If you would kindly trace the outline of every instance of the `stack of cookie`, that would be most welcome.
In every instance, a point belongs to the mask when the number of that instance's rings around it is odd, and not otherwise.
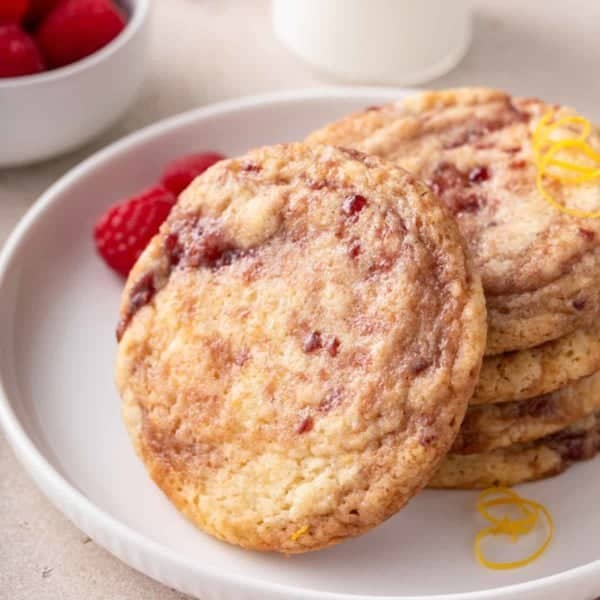
[[[557,473],[573,461],[594,455],[600,442],[600,221],[572,217],[548,203],[539,190],[531,135],[542,117],[551,111],[555,120],[572,113],[564,108],[483,88],[424,94],[352,115],[309,136],[308,143],[267,147],[215,165],[191,183],[131,272],[122,299],[117,372],[125,422],[135,447],[155,482],[184,514],[212,536],[249,548],[294,553],[322,548],[367,531],[400,510],[423,487],[463,488],[509,485]],[[598,205],[598,185],[556,185],[551,191],[557,203],[587,210]]]
[[[558,473],[574,461],[592,456],[600,447],[600,372],[600,224],[598,220],[572,217],[558,210],[544,199],[538,188],[532,136],[541,118],[551,112],[555,120],[574,113],[568,109],[531,98],[516,98],[502,92],[485,89],[465,89],[421,94],[390,105],[369,108],[313,133],[307,141],[349,147],[393,161],[427,183],[454,216],[468,244],[482,278],[488,311],[488,342],[480,380],[463,425],[451,451],[430,483],[434,487],[484,487],[496,484],[510,485]],[[553,186],[552,192],[559,203],[585,210],[597,207],[599,192],[597,184]]]

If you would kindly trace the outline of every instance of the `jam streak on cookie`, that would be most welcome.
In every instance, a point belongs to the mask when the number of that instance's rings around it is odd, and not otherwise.
[[[348,247],[348,253],[351,258],[357,258],[359,255],[361,251],[361,245],[359,241],[355,239],[350,242],[350,243]]]
[[[472,119],[457,127],[455,132],[450,133],[450,138],[444,145],[444,149],[454,149],[469,144],[478,144],[482,138],[514,124],[527,122],[531,118],[528,113],[521,110],[513,103],[511,98],[507,96],[495,115]]]
[[[337,337],[333,337],[328,343],[327,346],[327,350],[329,354],[333,357],[337,356],[340,345],[340,341]]]
[[[303,345],[303,350],[307,353],[311,353],[318,349],[322,348],[322,340],[320,332],[316,331],[312,331],[305,339]]]
[[[523,401],[519,401],[516,403],[518,416],[522,417],[529,416],[538,419],[546,417],[550,417],[556,414],[559,408],[558,395],[550,393]]]
[[[132,318],[140,309],[151,301],[155,295],[166,283],[173,269],[205,268],[214,271],[230,265],[236,260],[254,254],[254,248],[241,249],[228,237],[219,220],[194,216],[186,216],[170,222],[170,231],[164,238],[164,251],[167,258],[167,265],[145,274],[132,288],[126,308],[117,328],[117,340],[120,341]]]
[[[411,373],[415,375],[419,375],[431,366],[432,362],[431,360],[419,356],[412,360],[409,364],[409,369]]]
[[[302,434],[308,432],[312,430],[314,425],[314,420],[310,415],[304,417],[300,422],[296,430],[298,434]]]
[[[490,177],[490,172],[488,167],[484,166],[480,166],[474,168],[470,170],[468,174],[468,178],[469,182],[474,183],[482,183],[483,181],[487,181]]]
[[[318,407],[318,411],[325,414],[329,412],[340,405],[344,399],[345,393],[343,388],[335,388],[331,391],[330,391],[320,403]]]
[[[242,171],[246,173],[257,173],[261,171],[262,167],[261,166],[251,162],[246,162],[242,167]]]
[[[579,229],[579,233],[586,241],[590,242],[594,242],[595,240],[595,232],[585,228],[580,227]]]
[[[116,333],[117,341],[120,341],[131,320],[136,312],[151,301],[156,292],[153,273],[150,272],[143,276],[133,287],[130,293],[130,298],[126,310],[118,324]]]
[[[429,446],[437,440],[437,434],[435,424],[435,417],[425,414],[415,417],[415,422],[418,432],[418,437],[419,443],[423,446]]]
[[[576,461],[593,457],[600,449],[600,430],[597,424],[590,430],[575,432],[566,430],[547,437],[546,441],[551,448],[558,452],[567,465],[572,461]]]
[[[467,173],[461,172],[454,164],[444,161],[435,168],[428,183],[431,188],[450,210],[454,214],[465,212],[476,212],[486,204],[486,198],[477,188],[480,184],[490,179],[491,175],[489,168],[485,166],[479,166],[472,169]]]
[[[303,343],[303,351],[308,354],[312,353],[325,347],[331,357],[336,357],[338,353],[340,345],[340,340],[334,336],[328,338],[325,343],[322,334],[318,331],[313,331],[305,337]]]
[[[207,268],[211,270],[217,270],[222,267],[230,265],[237,259],[249,254],[252,250],[239,248],[225,233],[220,222],[216,219],[192,217],[173,221],[169,235],[165,239],[165,251],[168,257],[170,270],[175,267],[184,268]]]
[[[327,393],[316,409],[317,414],[325,415],[339,406],[343,402],[345,395],[344,388],[335,388]],[[296,428],[296,433],[301,434],[309,432],[314,428],[315,422],[315,418],[311,413],[311,408],[305,408],[300,413],[301,418]]]
[[[363,210],[367,203],[367,199],[363,196],[359,194],[351,194],[346,197],[343,202],[342,209],[343,212],[346,216],[353,217]]]
[[[505,421],[507,425],[514,419],[529,417],[536,419],[551,419],[559,415],[560,404],[558,394],[552,393],[522,401],[517,401],[501,405],[498,409],[499,418]],[[481,430],[479,418],[489,410],[487,406],[470,407],[462,424],[461,429],[452,449],[452,453],[463,454],[477,453],[481,451],[481,445],[489,441],[489,434]]]

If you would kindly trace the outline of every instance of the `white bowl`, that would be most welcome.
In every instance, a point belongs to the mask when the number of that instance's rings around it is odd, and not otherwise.
[[[90,537],[131,566],[172,587],[205,600],[579,600],[591,600],[600,594],[600,511],[598,507],[600,458],[578,464],[559,477],[522,486],[522,494],[545,503],[556,520],[556,535],[546,554],[527,568],[506,572],[490,571],[479,566],[473,554],[473,536],[484,524],[475,511],[476,492],[426,490],[390,520],[363,536],[323,551],[291,557],[251,552],[216,541],[187,522],[153,484],[135,454],[120,419],[119,398],[112,379],[116,346],[114,331],[123,281],[104,265],[94,251],[91,232],[95,220],[111,203],[155,181],[166,161],[185,153],[209,148],[234,157],[251,146],[300,139],[316,127],[359,108],[400,98],[403,90],[346,88],[295,92],[228,102],[175,117],[128,137],[84,162],[56,183],[37,201],[15,231],[0,256],[0,424],[26,469],[49,498]],[[505,547],[511,557],[522,546],[509,544]]]
[[[0,167],[17,166],[50,158],[73,149],[92,139],[115,121],[132,102],[141,85],[145,70],[148,27],[149,0],[118,0],[128,13],[128,21],[124,30],[108,45],[86,58],[64,67],[34,75],[0,79]]]

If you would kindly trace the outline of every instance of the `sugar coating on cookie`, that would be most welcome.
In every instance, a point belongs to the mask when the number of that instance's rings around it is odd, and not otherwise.
[[[394,514],[426,483],[452,443],[477,379],[485,345],[486,322],[483,292],[456,226],[428,189],[403,170],[360,153],[327,147],[294,144],[258,149],[241,158],[223,161],[206,171],[185,192],[132,271],[123,294],[116,375],[127,429],[152,478],[185,515],[207,532],[223,540],[249,548],[293,553],[321,548],[362,533]]]
[[[536,169],[532,147],[532,134],[540,118],[552,110],[557,118],[575,114],[570,109],[536,99],[513,97],[503,92],[489,89],[467,88],[435,92],[426,92],[386,106],[373,107],[327,126],[308,137],[308,142],[347,146],[394,161],[428,183],[455,217],[469,245],[482,278],[488,308],[489,326],[487,355],[536,346],[588,325],[600,310],[600,220],[570,217],[558,211],[543,199],[536,186]],[[580,185],[554,186],[551,191],[558,201],[583,210],[597,210],[600,205],[600,184],[593,182]],[[597,129],[592,132],[591,144],[600,148],[600,136]]]
[[[575,463],[592,458],[600,451],[600,415],[596,413],[587,417],[563,430],[538,440],[505,448],[501,448],[487,453],[465,455],[449,454],[427,486],[431,488],[456,489],[478,489],[496,486],[512,486],[557,475]]]
[[[450,452],[460,454],[471,454],[491,451],[498,448],[526,442],[543,437],[565,428],[587,416],[600,410],[600,373],[596,373],[553,392],[525,400],[513,402],[475,406],[469,408],[458,435]]]

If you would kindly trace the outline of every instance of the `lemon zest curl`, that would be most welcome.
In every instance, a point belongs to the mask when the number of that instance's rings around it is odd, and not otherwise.
[[[537,169],[536,183],[538,191],[549,204],[564,214],[581,218],[600,218],[600,210],[588,211],[566,206],[557,200],[548,188],[548,184],[553,182],[564,185],[580,185],[584,183],[596,182],[600,183],[600,152],[591,147],[588,140],[592,132],[592,125],[587,119],[578,115],[565,116],[554,121],[554,111],[549,111],[539,121],[533,132],[532,141],[534,158]],[[558,132],[568,136],[557,139],[552,135]],[[573,134],[573,127],[579,128],[579,134]]]
[[[490,569],[499,570],[507,570],[523,567],[533,562],[544,553],[552,541],[554,530],[554,522],[547,508],[540,503],[522,497],[509,488],[499,487],[493,487],[482,491],[477,502],[477,510],[491,525],[480,530],[476,535],[474,545],[475,555],[480,564]],[[482,541],[489,536],[508,535],[515,543],[521,536],[531,533],[538,522],[541,514],[546,520],[547,534],[542,544],[533,552],[525,558],[513,561],[503,562],[497,562],[487,559],[481,548]],[[512,519],[505,515],[498,517],[491,513],[489,509],[498,506],[511,506],[515,506],[521,512],[522,518]]]

